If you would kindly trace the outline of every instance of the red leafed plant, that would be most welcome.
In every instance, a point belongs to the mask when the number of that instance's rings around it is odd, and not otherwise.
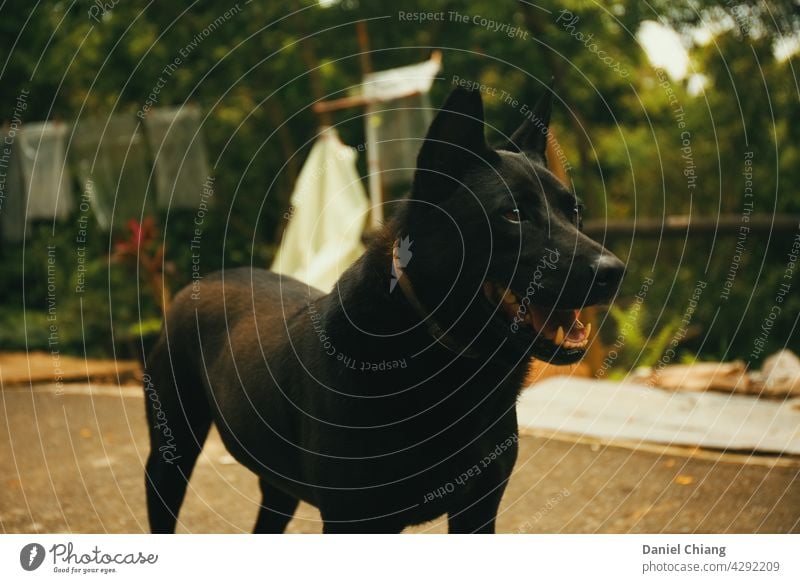
[[[158,241],[158,233],[153,216],[146,216],[140,224],[136,219],[131,219],[125,224],[130,232],[130,237],[115,242],[112,260],[116,262],[139,267],[142,274],[151,289],[154,299],[161,309],[162,315],[166,313],[171,299],[171,293],[169,288],[166,284],[166,275],[174,273],[174,264],[164,261],[164,245]]]

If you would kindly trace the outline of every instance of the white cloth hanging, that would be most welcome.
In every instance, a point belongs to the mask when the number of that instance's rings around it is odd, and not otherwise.
[[[150,111],[144,121],[148,142],[154,157],[154,171],[157,185],[156,200],[159,208],[164,209],[184,208],[189,209],[196,209],[200,203],[209,174],[206,151],[203,138],[202,115],[199,107],[192,105],[184,105],[179,107],[165,108],[155,108]]]
[[[330,291],[339,277],[364,251],[361,238],[368,209],[367,197],[356,168],[356,151],[341,142],[335,129],[325,127],[313,146],[297,180],[291,199],[290,220],[271,268],[273,271],[294,277],[324,291]]]
[[[29,123],[23,126],[17,137],[27,196],[26,216],[28,220],[39,219],[66,218],[72,208],[73,200],[66,155],[65,139],[67,128],[65,124],[58,122]]]
[[[1,128],[0,133],[0,233],[4,242],[9,243],[19,243],[23,241],[26,234],[26,193],[21,164],[20,155],[13,143],[15,136],[8,128]]]
[[[75,121],[70,148],[70,156],[78,176],[83,194],[89,196],[95,218],[103,229],[122,228],[127,234],[127,221],[154,214],[152,186],[148,169],[148,161],[146,144],[137,120],[133,114],[115,114],[108,116],[85,116]]]

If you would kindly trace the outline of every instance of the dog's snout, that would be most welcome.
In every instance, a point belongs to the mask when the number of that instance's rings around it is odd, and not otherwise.
[[[613,294],[617,290],[624,274],[625,266],[623,262],[613,255],[608,253],[602,253],[594,264],[595,275],[595,285],[602,288],[606,293]]]

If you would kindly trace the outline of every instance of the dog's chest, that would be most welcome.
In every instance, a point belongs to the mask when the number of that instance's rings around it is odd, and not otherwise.
[[[517,436],[514,410],[506,411],[477,407],[474,411],[455,418],[449,415],[421,414],[416,420],[364,432],[343,430],[335,436],[328,433],[329,444],[336,443],[338,455],[330,455],[322,465],[314,465],[315,478],[324,482],[327,487],[323,494],[329,505],[351,507],[370,516],[396,516],[404,524],[416,524],[430,520],[448,512],[479,490],[493,487],[506,479],[512,470],[516,456]]]

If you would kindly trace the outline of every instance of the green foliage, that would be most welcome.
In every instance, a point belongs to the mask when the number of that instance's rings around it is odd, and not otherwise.
[[[613,353],[616,357],[606,375],[609,379],[616,380],[624,378],[629,371],[638,367],[651,367],[657,364],[680,329],[681,323],[679,316],[671,316],[667,322],[662,322],[658,328],[648,328],[648,324],[652,324],[652,319],[648,318],[647,308],[640,304],[632,304],[627,308],[623,308],[618,305],[610,307],[608,313],[613,323],[617,335],[616,339],[612,339],[609,343],[614,343]]]
[[[162,323],[161,318],[148,318],[148,319],[137,322],[130,327],[128,331],[131,337],[135,338],[152,336],[157,335],[160,331]]]

